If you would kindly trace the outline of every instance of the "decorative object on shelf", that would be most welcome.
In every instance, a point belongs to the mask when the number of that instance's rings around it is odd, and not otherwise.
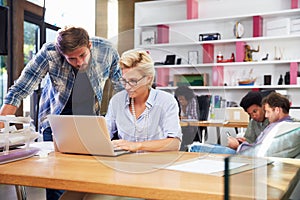
[[[217,56],[217,63],[222,63],[235,62],[235,58],[234,53],[231,54],[231,58],[229,59],[223,59],[223,55],[219,53]]]
[[[277,56],[277,47],[276,46],[274,47],[275,51],[275,55],[274,60],[281,60],[282,56],[283,58],[284,49],[279,47],[278,46],[280,56]]]
[[[193,65],[198,64],[198,51],[189,51],[188,54],[188,63]]]
[[[167,55],[166,57],[166,61],[165,59],[164,65],[174,65],[175,63],[175,61],[176,55]]]
[[[218,33],[206,33],[204,34],[199,34],[199,41],[206,41],[215,40],[219,40],[221,39],[221,35]]]
[[[268,60],[268,58],[269,54],[267,53],[265,57],[261,59],[264,61]]]
[[[239,86],[249,86],[254,85],[254,84],[256,80],[256,78],[254,79],[250,79],[242,80],[238,81]]]
[[[290,72],[286,72],[286,73],[284,77],[284,81],[285,85],[289,85],[290,83]]]
[[[217,63],[224,61],[223,60],[223,55],[220,51],[217,55]]]
[[[264,85],[271,85],[272,75],[264,75]]]
[[[250,45],[246,44],[244,48],[245,48],[245,56],[244,60],[245,62],[249,62],[253,61],[252,57],[252,53],[255,52],[259,52],[260,46],[259,48],[259,44],[258,47],[255,51],[255,49],[251,49]]]
[[[175,74],[174,77],[174,86],[184,86],[182,85],[191,86],[207,86],[208,84],[208,74],[206,73],[202,73],[204,74]]]
[[[143,31],[141,34],[141,44],[144,45],[151,45],[156,43],[156,32],[154,31]]]
[[[240,22],[236,22],[234,26],[233,32],[234,30],[234,36],[237,38],[241,38],[243,36],[244,32],[244,27]]]
[[[252,76],[253,72],[253,68],[252,67],[247,75],[245,71],[243,71],[243,74],[241,79],[238,79],[238,85],[241,86],[247,86],[254,85],[255,81],[256,81],[256,77],[254,77]]]
[[[180,65],[182,61],[182,59],[181,58],[177,58],[176,63],[178,65]]]
[[[283,78],[281,73],[278,81],[278,85],[282,85],[283,83]]]

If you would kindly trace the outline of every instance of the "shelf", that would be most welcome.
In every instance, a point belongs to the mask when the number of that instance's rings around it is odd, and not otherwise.
[[[296,60],[284,60],[264,61],[254,62],[256,61],[250,62],[237,62],[219,63],[211,63],[192,65],[188,64],[176,65],[158,65],[154,67],[157,68],[196,68],[218,66],[243,66],[268,65],[273,65],[288,64],[294,62],[300,63],[300,59]]]
[[[257,12],[259,13],[253,13],[245,15],[241,15],[222,17],[210,18],[198,19],[186,20],[167,21],[163,21],[155,23],[149,23],[139,24],[139,27],[148,27],[160,25],[162,24],[167,25],[183,25],[195,23],[208,22],[212,21],[215,22],[220,22],[233,20],[238,21],[250,19],[252,19],[253,16],[260,16],[264,18],[273,18],[278,16],[279,14],[281,17],[285,17],[294,16],[297,14],[299,14],[300,16],[300,9],[288,9],[286,10],[277,11],[271,12],[267,12],[263,13]]]
[[[236,39],[238,38],[228,39],[215,40],[207,41],[199,41],[180,43],[171,43],[163,44],[143,45],[139,45],[139,48],[154,49],[164,47],[171,47],[190,46],[195,46],[205,44],[224,44],[240,42],[255,42],[273,40],[284,40],[295,39],[299,38],[300,40],[300,35],[288,35],[286,36],[272,36],[258,37],[242,38]]]
[[[190,86],[191,89],[198,90],[241,90],[248,89],[246,90],[255,89],[300,89],[300,85],[256,85],[252,86]],[[157,87],[157,89],[164,90],[174,90],[178,87],[173,86],[169,86],[167,87]]]

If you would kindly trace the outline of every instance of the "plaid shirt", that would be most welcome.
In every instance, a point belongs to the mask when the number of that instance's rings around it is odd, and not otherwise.
[[[70,64],[66,61],[64,57],[56,51],[54,43],[46,43],[31,61],[25,67],[21,75],[13,86],[9,90],[4,101],[5,104],[10,104],[18,107],[23,99],[34,91],[45,76],[45,84],[42,92],[40,101],[39,122],[41,131],[50,126],[46,118],[48,114],[60,114],[64,108],[71,94],[75,79],[75,75]],[[103,90],[106,80],[110,78],[116,91],[119,91],[123,89],[122,85],[118,81],[121,76],[121,71],[118,64],[119,58],[118,52],[115,50],[109,42],[101,38],[91,38],[92,45],[91,52],[91,59],[90,66],[87,73],[94,91],[100,104],[102,100]]]

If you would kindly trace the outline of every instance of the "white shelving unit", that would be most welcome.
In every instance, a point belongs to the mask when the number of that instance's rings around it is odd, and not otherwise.
[[[292,9],[291,4],[299,1],[287,0],[254,0],[250,1],[230,0],[198,0],[198,18],[194,19],[187,19],[187,0],[164,0],[160,1],[141,2],[135,4],[135,48],[140,48],[149,50],[155,62],[164,63],[166,56],[171,54],[176,55],[176,59],[181,58],[181,64],[167,65],[156,65],[158,76],[161,69],[167,70],[169,74],[169,84],[157,88],[172,91],[177,87],[172,85],[174,75],[181,74],[197,74],[206,73],[209,75],[208,86],[190,86],[198,93],[215,93],[223,95],[228,100],[239,102],[241,98],[245,93],[254,88],[261,89],[273,89],[280,90],[291,98],[294,107],[300,107],[300,85],[276,85],[281,74],[284,78],[285,73],[290,71],[291,63],[296,63],[299,71],[300,55],[300,31],[288,34],[281,34],[274,36],[268,36],[267,31],[266,24],[274,20],[283,19],[287,18],[291,20],[300,19],[300,7],[299,5]],[[226,59],[230,58],[232,53],[237,54],[236,50],[238,42],[243,42],[250,45],[254,49],[260,46],[259,52],[253,54],[253,62],[240,62],[216,63],[216,56],[220,51]],[[163,25],[168,27],[168,42],[158,44],[156,39],[153,44],[142,44],[141,32],[152,31],[158,36],[158,26]],[[223,81],[228,86],[213,86],[212,80],[213,72],[213,68],[218,66],[223,66]],[[256,80],[254,86],[238,86],[237,81],[252,70]],[[262,34],[258,37],[253,37],[253,16],[259,16],[263,19],[261,30]],[[221,33],[221,40],[199,41],[199,34],[203,33]],[[208,63],[203,62],[206,53],[203,47],[205,45],[213,45],[213,55],[212,62]],[[240,38],[236,38],[233,32],[233,28],[236,22],[243,24],[245,31],[244,35]],[[197,64],[188,64],[188,52],[197,50],[199,59]],[[267,74],[272,74],[272,85],[263,85],[263,76]],[[261,61],[267,53],[269,56],[267,61]],[[273,59],[279,56],[280,60]]]

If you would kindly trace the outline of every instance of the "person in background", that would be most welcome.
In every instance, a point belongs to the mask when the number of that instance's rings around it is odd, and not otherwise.
[[[240,153],[252,147],[261,143],[262,143],[266,136],[275,126],[281,122],[285,121],[288,122],[293,122],[294,120],[289,114],[290,107],[290,103],[288,99],[284,96],[279,93],[273,92],[266,97],[262,99],[262,104],[265,111],[265,117],[269,120],[269,124],[261,133],[256,139],[254,143],[243,142],[243,143],[238,146],[237,151],[238,152]]]
[[[205,152],[209,153],[230,154],[240,153],[242,154],[248,150],[250,150],[257,145],[261,144],[266,137],[269,132],[271,132],[274,127],[278,124],[285,121],[288,122],[293,122],[294,120],[289,116],[290,103],[288,99],[284,96],[275,92],[271,92],[268,96],[263,98],[262,102],[262,106],[265,111],[265,117],[269,119],[269,124],[259,135],[253,143],[249,143],[246,141],[240,144],[239,141],[235,140],[237,146],[238,146],[236,151],[231,148],[223,146],[218,145],[204,146],[199,145],[197,146],[191,147],[190,152]]]
[[[184,119],[194,119],[198,120],[199,118],[199,110],[197,104],[197,100],[195,95],[192,89],[191,89],[187,86],[179,86],[175,91],[175,98],[178,100],[180,108],[180,112],[179,115],[181,120]]]
[[[250,118],[249,124],[243,137],[233,137],[229,136],[228,139],[228,147],[232,148],[233,149],[237,149],[240,143],[247,141],[249,143],[253,143],[262,131],[266,128],[269,123],[269,121],[265,116],[265,112],[262,106],[261,102],[263,97],[260,91],[250,91],[243,97],[240,103],[240,106],[249,114]]]
[[[62,115],[83,114],[88,115],[99,114],[103,91],[106,80],[110,78],[116,91],[124,89],[120,83],[121,71],[118,64],[119,58],[119,54],[108,41],[97,37],[90,38],[86,30],[79,27],[70,26],[64,28],[59,31],[55,42],[47,43],[43,46],[25,67],[15,84],[9,88],[0,112],[1,115],[12,115],[14,114],[24,98],[31,94],[45,77],[45,84],[43,88],[40,101],[39,118],[40,131],[43,135],[44,141],[52,141],[52,131],[46,116],[50,114]],[[47,189],[47,200],[54,200],[58,199],[62,192],[60,191]]]

